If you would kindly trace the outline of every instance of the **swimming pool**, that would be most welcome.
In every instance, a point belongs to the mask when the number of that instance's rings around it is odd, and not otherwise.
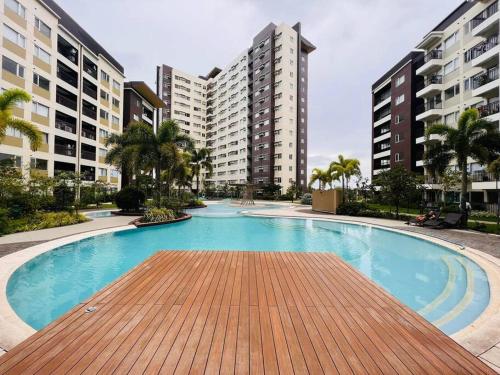
[[[94,219],[98,218],[109,217],[113,216],[112,211],[93,211],[85,214],[88,218]]]
[[[190,220],[170,225],[128,230],[96,236],[66,245],[36,257],[18,269],[9,280],[7,287],[7,297],[12,307],[21,318],[35,329],[40,329],[123,274],[157,251],[162,249],[211,250],[323,251],[335,253],[404,303],[432,322],[447,334],[452,334],[472,323],[487,306],[490,298],[489,286],[486,274],[476,263],[461,255],[436,244],[406,235],[367,226],[309,219],[263,218],[235,215],[241,208],[218,203],[203,209],[192,210],[195,216]]]

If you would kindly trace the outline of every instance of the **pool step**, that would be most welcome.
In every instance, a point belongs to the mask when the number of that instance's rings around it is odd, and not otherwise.
[[[471,267],[470,263],[464,259],[459,257],[448,257],[446,256],[442,258],[448,268],[448,280],[446,286],[437,298],[418,312],[436,326],[442,329],[456,325],[460,325],[459,321],[461,320],[463,314],[474,299],[474,271]],[[463,285],[463,290],[457,290],[462,287]]]

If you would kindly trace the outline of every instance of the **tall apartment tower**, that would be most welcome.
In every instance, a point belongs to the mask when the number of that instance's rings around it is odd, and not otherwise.
[[[451,126],[456,125],[460,113],[469,108],[478,108],[481,117],[498,124],[500,119],[499,91],[500,83],[498,72],[500,49],[498,41],[499,33],[499,21],[498,0],[477,0],[473,1],[465,1],[424,37],[416,47],[424,53],[423,63],[416,71],[416,75],[422,78],[424,83],[416,92],[417,100],[424,101],[416,110],[415,121],[424,123],[425,128],[435,123],[444,123]],[[487,205],[491,202],[496,202],[496,198],[494,177],[485,171],[485,167],[471,159],[468,167],[471,178],[470,196],[466,198],[473,204]],[[415,162],[417,166],[422,166],[421,154],[417,152]],[[418,145],[424,145],[425,137],[419,137],[414,141]],[[438,185],[438,181],[434,181],[427,176],[428,186]],[[460,199],[457,192],[454,199]],[[395,154],[391,152],[391,158],[395,158]]]
[[[14,116],[33,122],[43,133],[43,145],[35,152],[30,149],[28,140],[10,128],[0,147],[0,159],[10,159],[28,175],[34,172],[53,177],[62,171],[81,172],[84,179],[91,181],[98,179],[109,183],[113,189],[120,189],[121,177],[117,170],[103,161],[107,151],[105,140],[111,132],[120,133],[122,128],[123,88],[124,70],[120,64],[63,10],[53,0],[0,0],[2,50],[1,48],[2,70],[0,80],[0,89],[20,88],[32,95],[32,102],[21,105],[14,110]]]
[[[300,22],[291,27],[285,24],[277,25],[271,23],[255,36],[250,47],[246,49],[223,69],[215,68],[205,76],[195,76],[184,73],[167,65],[157,67],[157,93],[167,106],[158,113],[162,119],[175,119],[184,131],[194,137],[197,147],[208,147],[212,152],[214,174],[204,182],[220,186],[226,184],[239,184],[251,182],[259,186],[273,183],[282,186],[283,193],[293,181],[303,188],[307,188],[307,161],[308,55],[316,48],[302,36]]]
[[[420,174],[424,173],[421,161],[424,150],[423,145],[416,141],[424,135],[424,123],[416,120],[416,110],[424,101],[417,98],[416,93],[422,86],[423,78],[416,75],[416,71],[423,63],[423,52],[415,51],[410,53],[373,84],[372,89],[372,117],[372,178],[387,169],[399,164],[410,170]]]

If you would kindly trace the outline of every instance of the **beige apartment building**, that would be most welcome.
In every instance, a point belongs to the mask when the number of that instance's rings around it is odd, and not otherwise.
[[[316,48],[301,35],[300,22],[292,27],[285,24],[276,25],[271,23],[254,37],[251,47],[247,48],[223,69],[215,68],[205,76],[193,76],[166,65],[157,67],[157,94],[165,102],[165,107],[159,113],[159,119],[175,119],[184,131],[193,137],[197,146],[210,148],[215,172],[211,177],[205,176],[205,183],[216,186],[252,183],[258,186],[269,184],[281,185],[283,194],[293,182],[303,188],[307,188],[307,115],[308,55]]]
[[[14,110],[14,115],[34,123],[43,133],[44,144],[36,151],[30,150],[28,140],[10,128],[0,147],[0,159],[10,159],[28,175],[35,172],[52,177],[63,171],[80,172],[86,181],[100,180],[110,184],[112,189],[119,189],[121,184],[121,174],[113,167],[104,163],[107,150],[104,142],[110,133],[120,133],[122,128],[124,70],[122,66],[63,10],[53,0],[0,0],[1,16],[0,37],[2,41],[1,57],[2,67],[0,82],[0,89],[20,88],[32,95],[32,102],[21,105]]]

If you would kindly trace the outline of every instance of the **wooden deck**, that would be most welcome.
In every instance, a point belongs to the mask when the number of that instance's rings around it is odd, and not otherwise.
[[[492,370],[448,337],[333,255],[317,253],[235,252],[160,252],[142,264],[0,358],[0,374],[126,373],[135,374],[179,373],[304,374],[423,374],[495,374]],[[90,306],[96,307],[95,312],[84,312]]]

